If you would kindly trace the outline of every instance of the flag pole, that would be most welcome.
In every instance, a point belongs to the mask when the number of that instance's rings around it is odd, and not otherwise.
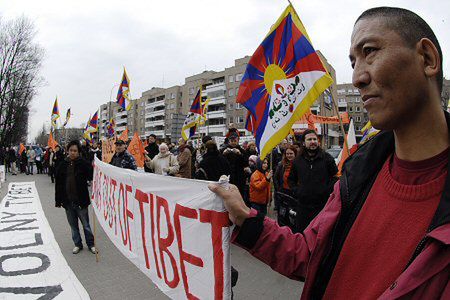
[[[93,224],[93,228],[94,242],[94,246],[96,250],[96,254],[95,252],[96,257],[96,261],[98,264],[99,260],[99,256],[97,247],[96,242],[96,217],[95,212],[93,207],[92,212],[93,218],[92,216]]]
[[[339,112],[338,107],[336,103],[335,99],[332,92],[330,93],[333,105],[334,108],[337,113],[337,115],[339,122],[340,128],[343,135],[344,140],[344,144],[347,149],[348,153],[349,156],[350,154],[350,149],[348,148],[348,144],[347,139],[343,125],[342,119]]]

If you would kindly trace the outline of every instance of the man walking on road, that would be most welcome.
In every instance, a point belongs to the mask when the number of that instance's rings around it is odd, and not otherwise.
[[[96,250],[94,246],[94,237],[91,230],[89,221],[88,208],[90,204],[90,197],[88,189],[88,181],[92,181],[93,173],[92,164],[80,157],[81,149],[81,144],[77,141],[72,141],[67,145],[68,156],[65,160],[61,162],[56,171],[55,202],[55,207],[64,207],[66,214],[72,233],[72,239],[75,245],[72,252],[75,254],[79,253],[83,248],[82,239],[80,233],[78,219],[82,224],[87,246],[91,252],[95,254]]]
[[[258,215],[245,205],[235,186],[226,189],[216,184],[211,184],[211,189],[223,198],[231,221],[237,225],[233,241],[288,278],[305,281],[301,299],[450,299],[450,180],[448,176],[450,116],[441,106],[441,94],[443,82],[442,53],[437,39],[429,25],[415,13],[401,8],[380,7],[367,10],[356,21],[351,39],[350,59],[353,70],[353,85],[359,89],[372,125],[382,131],[360,147],[344,164],[342,175],[325,207],[302,233],[293,234],[288,227],[278,227],[275,221]]]

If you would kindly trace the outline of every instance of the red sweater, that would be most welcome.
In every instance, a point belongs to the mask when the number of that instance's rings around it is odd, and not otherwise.
[[[420,240],[424,237],[439,203],[447,173],[448,149],[435,157],[419,162],[409,162],[400,160],[395,156],[387,160],[381,170],[360,213],[351,229],[342,249],[325,294],[324,299],[376,299],[386,290],[403,271],[407,264]]]

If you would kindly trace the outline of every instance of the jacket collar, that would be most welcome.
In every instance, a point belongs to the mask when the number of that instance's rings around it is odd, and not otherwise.
[[[384,163],[390,154],[394,153],[395,147],[394,135],[392,131],[382,131],[373,138],[364,144],[360,146],[356,152],[345,161],[343,168],[343,180],[340,184],[344,183],[344,190],[346,190],[346,194],[341,194],[343,206],[351,205],[359,196],[363,190],[379,172]],[[450,154],[447,168],[448,172],[440,202],[437,209],[430,226],[429,230],[432,230],[442,225],[450,222]],[[446,122],[450,133],[450,114],[445,111]]]

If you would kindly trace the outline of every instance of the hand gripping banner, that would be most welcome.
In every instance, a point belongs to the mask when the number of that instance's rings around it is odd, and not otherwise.
[[[99,222],[115,246],[168,296],[173,299],[230,299],[231,295],[229,242],[231,234],[230,225],[222,200],[209,190],[206,182],[138,172],[114,167],[96,159],[95,163],[92,195],[93,207]]]

